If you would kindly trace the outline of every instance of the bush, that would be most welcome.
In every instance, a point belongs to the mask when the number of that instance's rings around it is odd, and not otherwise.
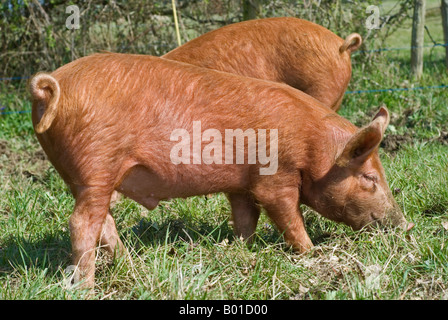
[[[171,1],[142,0],[90,1],[34,0],[10,1],[3,2],[0,8],[0,32],[1,36],[0,77],[25,76],[30,75],[38,71],[49,71],[77,58],[102,50],[155,55],[162,55],[177,46],[172,12]],[[383,32],[375,31],[366,33],[365,21],[370,14],[366,12],[366,7],[371,3],[336,0],[306,1],[299,3],[289,0],[258,0],[261,10],[256,14],[259,18],[279,16],[293,16],[309,20],[323,25],[342,37],[354,32],[360,33],[367,41],[367,46],[373,46],[376,39],[390,35],[394,27],[409,15],[410,0],[403,1],[393,15],[383,17],[382,23],[387,23],[387,31]],[[242,3],[246,0],[177,0],[177,5],[182,41],[185,42],[206,32],[224,25],[243,20]],[[72,13],[66,11],[69,5],[77,5],[80,13],[80,29],[67,29],[66,22]]]

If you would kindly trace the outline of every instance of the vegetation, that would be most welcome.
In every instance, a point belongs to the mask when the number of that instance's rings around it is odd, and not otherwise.
[[[74,203],[71,194],[45,156],[33,132],[30,114],[15,111],[31,109],[23,81],[0,81],[0,88],[0,151],[0,299],[370,299],[448,299],[448,129],[447,88],[439,88],[386,92],[346,93],[340,114],[359,126],[366,124],[383,103],[391,110],[392,118],[380,151],[390,186],[407,218],[417,224],[410,233],[394,230],[354,231],[347,226],[330,221],[303,206],[308,232],[315,245],[312,252],[298,256],[288,250],[278,232],[263,214],[259,223],[254,246],[250,248],[234,237],[229,221],[230,207],[222,194],[164,201],[152,212],[128,199],[122,199],[112,208],[119,232],[132,258],[112,261],[99,251],[97,262],[96,285],[93,294],[69,288],[70,244],[68,222]],[[2,20],[1,28],[9,28],[7,42],[2,41],[0,72],[6,76],[28,75],[42,68],[53,69],[74,58],[100,49],[153,54],[163,54],[176,46],[173,23],[169,14],[169,2],[112,1],[85,1],[93,12],[82,27],[89,32],[70,32],[53,26],[47,33],[31,32],[33,22],[39,15],[34,1],[24,1],[22,6],[4,4],[0,15],[13,15],[17,21],[9,24]],[[356,6],[344,1],[320,1],[321,9],[312,1],[309,9],[285,0],[263,3],[261,16],[284,15],[301,16],[321,22],[331,15],[336,16],[325,25],[342,36],[358,30],[366,40],[364,51],[381,47],[410,47],[409,8],[385,0],[380,10],[395,15],[388,32],[388,24],[368,36],[363,24],[366,3],[357,6],[353,20],[338,19],[338,12],[348,12]],[[436,86],[448,83],[443,47],[425,48],[424,74],[418,83],[410,79],[409,50],[396,50],[376,52],[359,52],[353,55],[353,76],[348,91]],[[183,42],[222,24],[239,21],[243,13],[236,1],[209,1],[178,2]],[[440,14],[435,9],[440,2],[428,1],[427,27],[434,41],[443,43]],[[51,20],[60,18],[52,11],[64,12],[58,1],[40,1]],[[139,22],[134,20],[139,10],[153,13]],[[30,53],[47,45],[47,55]],[[426,44],[434,44],[425,34]],[[147,52],[149,44],[159,44]],[[48,38],[32,40],[33,35]],[[113,31],[114,37],[106,35],[107,30]],[[328,10],[331,4],[339,10]]]

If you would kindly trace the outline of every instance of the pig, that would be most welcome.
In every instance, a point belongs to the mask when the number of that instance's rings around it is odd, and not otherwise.
[[[253,236],[262,207],[286,240],[297,252],[306,252],[314,246],[307,233],[299,204],[305,204],[327,218],[344,223],[356,229],[376,225],[388,225],[409,228],[409,224],[390,192],[378,154],[378,148],[389,121],[387,108],[381,108],[370,124],[362,128],[357,127],[312,97],[287,85],[213,70],[171,60],[143,55],[101,53],[81,58],[65,65],[51,73],[38,73],[30,80],[29,89],[32,99],[32,121],[38,139],[49,159],[70,189],[76,201],[74,210],[69,220],[73,264],[77,266],[75,279],[81,287],[90,288],[94,285],[95,248],[98,243],[111,252],[126,252],[109,209],[112,194],[116,190],[151,210],[155,208],[160,200],[222,192],[229,194],[236,236],[249,239]],[[242,145],[232,146],[234,137],[227,141],[228,130],[239,130],[244,133]],[[256,133],[256,150],[248,148],[250,132]],[[271,163],[261,161],[263,143]],[[238,153],[242,147],[244,157],[238,161]],[[189,140],[197,133],[201,138]],[[255,162],[251,152],[256,152]]]
[[[351,53],[358,49],[362,43],[362,37],[356,33],[352,33],[344,40],[329,30],[317,24],[301,19],[288,17],[251,20],[229,25],[207,33],[186,43],[162,56],[164,58],[188,63],[208,68],[287,84],[304,92],[315,98],[331,109],[338,111],[349,82],[351,78]]]

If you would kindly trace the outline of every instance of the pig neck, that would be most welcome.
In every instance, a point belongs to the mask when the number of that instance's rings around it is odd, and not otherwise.
[[[323,204],[319,199],[325,196],[327,180],[335,178],[339,180],[339,177],[330,177],[335,167],[335,161],[342,151],[346,143],[357,129],[355,126],[345,119],[339,116],[335,113],[331,113],[319,120],[320,126],[314,127],[312,141],[307,152],[308,164],[302,171],[301,175],[302,181],[300,202],[314,209],[319,212]]]

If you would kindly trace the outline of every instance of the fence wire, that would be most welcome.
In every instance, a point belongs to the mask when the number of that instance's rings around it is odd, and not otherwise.
[[[420,90],[433,89],[441,89],[448,88],[448,85],[442,84],[440,85],[426,86],[406,88],[394,88],[374,89],[358,90],[346,91],[345,94],[352,94],[375,93],[389,92],[408,91]],[[416,48],[424,48],[447,47],[448,43],[441,44],[434,41],[434,43],[430,45],[426,45],[415,47],[399,47],[383,48],[368,50],[360,50],[354,53],[373,53],[390,51],[409,50]],[[0,115],[19,114],[24,114],[32,112],[30,110],[22,110],[2,111],[7,108],[0,105]],[[8,77],[0,78],[0,81],[9,81],[24,80],[29,79],[30,76],[17,76],[13,77]]]

